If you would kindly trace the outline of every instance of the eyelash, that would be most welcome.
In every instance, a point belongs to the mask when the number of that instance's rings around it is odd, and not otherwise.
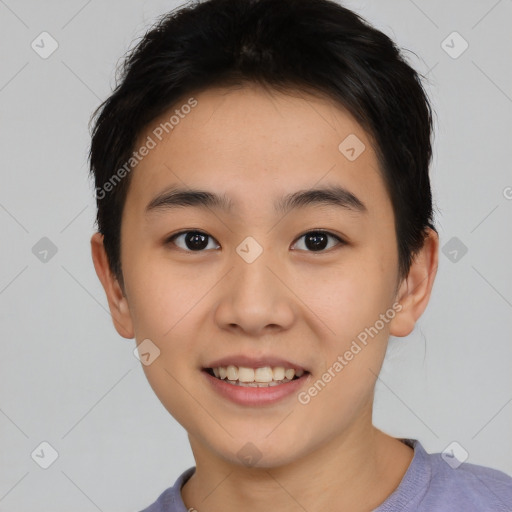
[[[334,247],[346,245],[346,242],[340,237],[328,231],[319,229],[312,229],[314,230],[309,230],[301,235],[297,238],[293,245],[294,245],[302,238],[309,234],[323,234],[333,238],[337,240],[338,244]],[[175,245],[174,240],[180,236],[185,235],[188,233],[194,233],[206,236],[216,241],[212,236],[202,231],[192,229],[179,232],[175,234],[170,237],[165,241],[165,245],[171,244]],[[181,251],[192,253],[198,253],[207,251],[209,249],[205,249],[194,251],[189,249],[185,249],[178,247]],[[321,253],[330,251],[332,247],[331,248],[315,251],[305,250],[305,252],[316,253]]]

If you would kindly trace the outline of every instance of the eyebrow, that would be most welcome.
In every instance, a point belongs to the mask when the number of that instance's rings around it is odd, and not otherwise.
[[[278,199],[274,205],[275,214],[285,214],[292,210],[313,206],[332,206],[349,210],[358,213],[367,213],[367,207],[360,199],[347,189],[337,185],[332,185],[327,187],[302,190],[291,193]],[[188,207],[215,209],[230,212],[234,206],[232,200],[224,194],[220,195],[209,191],[172,186],[156,196],[148,203],[145,209],[146,215],[155,212],[161,212],[179,208]]]

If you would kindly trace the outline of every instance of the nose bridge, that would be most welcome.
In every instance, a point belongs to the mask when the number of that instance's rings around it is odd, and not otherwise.
[[[235,290],[237,296],[239,300],[256,303],[259,301],[266,302],[268,305],[273,299],[275,294],[282,293],[282,290],[276,290],[275,275],[268,269],[276,266],[276,262],[271,248],[259,243],[253,236],[247,236],[236,248],[236,257],[234,258]]]
[[[282,269],[283,265],[277,262],[272,250],[264,248],[254,237],[247,237],[237,247],[230,261],[232,269],[222,291],[221,301],[217,310],[217,321],[227,326],[236,324],[245,331],[257,331],[270,325],[274,328],[278,326],[287,328],[293,320],[293,309],[287,288],[277,277]]]

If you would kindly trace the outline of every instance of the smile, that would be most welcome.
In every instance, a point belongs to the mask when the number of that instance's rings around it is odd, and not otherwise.
[[[225,398],[240,405],[251,406],[261,406],[273,404],[300,391],[311,375],[308,371],[301,369],[286,368],[278,366],[274,367],[268,366],[256,368],[230,365],[211,368],[204,368],[203,372],[212,389]]]
[[[217,378],[233,385],[245,387],[271,387],[287,383],[299,378],[305,373],[302,369],[285,368],[281,366],[272,367],[268,366],[257,368],[253,368],[231,365],[205,369],[207,372]]]

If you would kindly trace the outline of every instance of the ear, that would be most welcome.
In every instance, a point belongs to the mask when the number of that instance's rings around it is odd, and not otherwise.
[[[123,337],[129,339],[134,338],[133,326],[128,306],[127,298],[125,296],[118,281],[112,273],[104,246],[103,241],[103,235],[97,231],[91,238],[91,250],[94,266],[99,279],[102,284],[106,294],[113,322],[118,333]]]
[[[390,334],[398,337],[402,337],[406,336],[412,332],[417,321],[424,311],[428,303],[437,271],[438,263],[439,238],[437,233],[431,228],[427,228],[428,233],[423,246],[413,259],[408,275],[402,282],[396,297],[396,301],[402,305],[402,308],[397,314],[390,323]]]

